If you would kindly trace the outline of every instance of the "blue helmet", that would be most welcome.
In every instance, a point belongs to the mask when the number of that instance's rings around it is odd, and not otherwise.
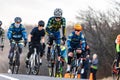
[[[14,20],[16,22],[20,22],[18,23],[22,22],[22,19],[20,17],[16,17]]]

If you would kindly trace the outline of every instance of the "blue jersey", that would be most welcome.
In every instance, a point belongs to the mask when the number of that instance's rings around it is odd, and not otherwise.
[[[16,41],[22,40],[23,37],[25,41],[26,39],[27,41],[27,33],[25,28],[21,23],[18,29],[17,27],[16,29],[15,24],[14,22],[13,25],[12,23],[8,30],[7,35],[7,36],[9,40],[12,39]]]
[[[75,49],[79,47],[84,51],[85,51],[86,41],[84,36],[81,31],[79,36],[74,33],[76,32],[73,32],[68,36],[67,43],[68,48],[75,48]]]

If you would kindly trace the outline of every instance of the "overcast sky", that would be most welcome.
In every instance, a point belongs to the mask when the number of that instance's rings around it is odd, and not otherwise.
[[[66,19],[68,21],[74,21],[75,23],[75,15],[76,15],[78,10],[83,10],[87,9],[88,6],[90,6],[94,8],[94,9],[103,10],[107,9],[111,6],[110,5],[108,1],[110,0],[0,0],[0,20],[4,21],[3,22],[3,25],[7,26],[10,25],[11,21],[12,23],[13,21],[16,16],[20,16],[21,17],[23,21],[22,23],[33,24],[31,25],[37,24],[38,21],[42,19],[43,20],[47,23],[47,21],[49,18],[49,17],[53,16],[54,9],[57,8],[61,8],[63,11],[63,15]]]

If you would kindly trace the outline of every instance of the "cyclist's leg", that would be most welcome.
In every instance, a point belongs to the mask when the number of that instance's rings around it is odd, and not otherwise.
[[[32,53],[34,53],[34,48],[33,44],[30,48],[29,46],[29,52],[27,53],[26,60],[26,65],[28,65],[29,59]]]
[[[10,49],[8,57],[9,59],[9,64],[12,65],[12,62],[14,54],[15,42],[12,42],[10,45]]]
[[[55,42],[57,45],[57,49],[58,57],[58,61],[60,61],[60,55],[61,57],[60,52],[61,52],[60,45],[61,42],[60,37],[60,32],[56,32],[54,35],[56,36],[54,37],[58,40],[55,40]]]
[[[16,59],[18,60],[17,63],[18,67],[20,64],[20,55],[22,52],[23,44],[24,43],[20,42],[18,44],[18,53],[16,55]]]
[[[53,43],[53,39],[52,38],[48,36],[48,43],[47,41],[48,46],[47,57],[48,62],[50,60],[50,56],[51,46]]]
[[[40,54],[39,58],[40,56],[39,60],[40,58],[39,63],[41,66],[42,62],[42,58],[43,54],[42,51],[43,53],[42,45],[40,44],[36,44],[37,54],[39,55]]]
[[[74,54],[73,53],[74,49],[68,48],[68,59],[67,68],[66,72],[69,73],[70,72],[72,59]]]

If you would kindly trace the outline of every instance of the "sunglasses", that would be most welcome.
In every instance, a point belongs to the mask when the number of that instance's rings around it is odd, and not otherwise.
[[[80,30],[76,30],[74,31],[80,32]]]
[[[39,25],[39,27],[44,27],[44,25]]]
[[[56,17],[56,19],[61,19],[61,17]]]

